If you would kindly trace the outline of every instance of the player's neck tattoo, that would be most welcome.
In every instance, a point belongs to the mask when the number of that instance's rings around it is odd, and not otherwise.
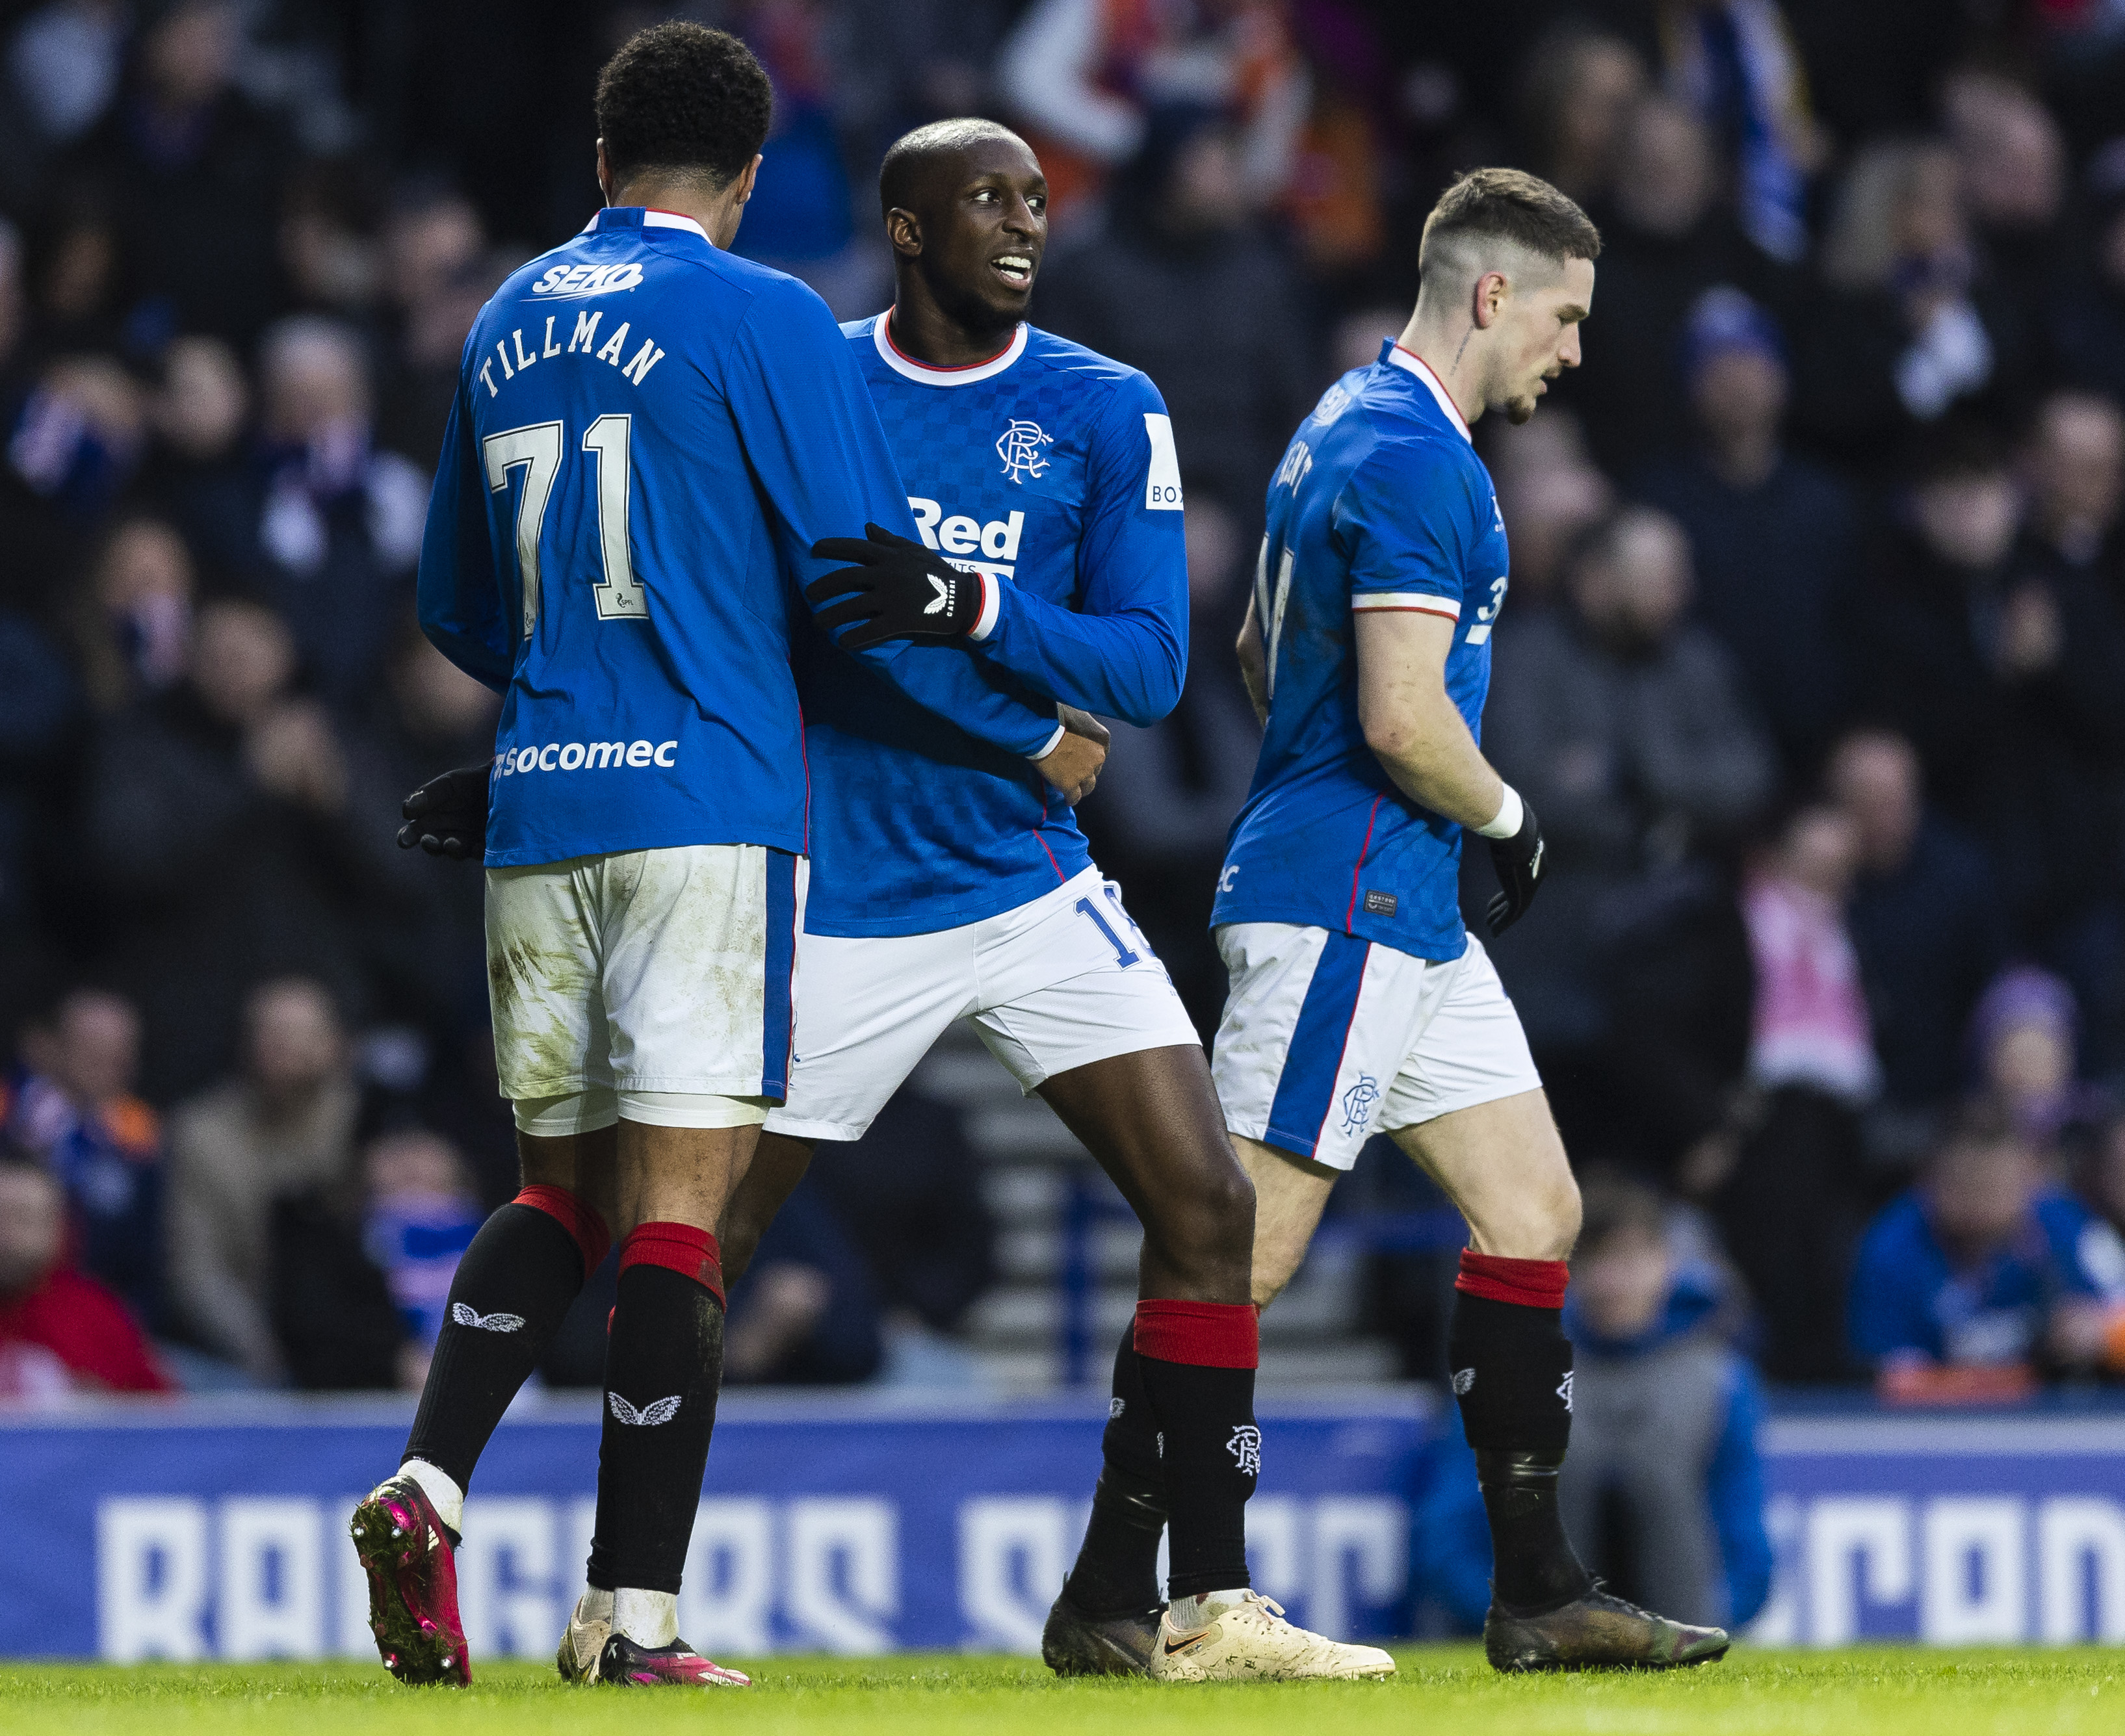
[[[1472,336],[1475,327],[1472,325],[1464,333],[1450,367],[1452,371],[1457,371],[1468,343]]]

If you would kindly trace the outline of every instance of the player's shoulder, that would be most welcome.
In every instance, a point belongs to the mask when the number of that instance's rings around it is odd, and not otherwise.
[[[1425,383],[1401,368],[1378,364],[1353,370],[1329,388],[1300,435],[1314,435],[1317,451],[1341,459],[1340,468],[1354,481],[1477,501],[1487,500],[1492,492],[1489,474],[1462,425],[1436,402]]]

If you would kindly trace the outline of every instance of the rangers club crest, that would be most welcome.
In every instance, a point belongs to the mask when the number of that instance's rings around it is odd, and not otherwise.
[[[1343,1120],[1342,1131],[1347,1136],[1361,1131],[1369,1121],[1372,1108],[1381,1094],[1377,1081],[1369,1074],[1361,1073],[1355,1083],[1343,1094],[1341,1105]]]
[[[1260,1433],[1257,1426],[1242,1425],[1236,1428],[1227,1444],[1227,1449],[1236,1459],[1237,1470],[1242,1474],[1258,1478],[1260,1469]]]
[[[995,449],[1002,462],[1004,473],[1016,484],[1028,477],[1037,478],[1043,474],[1049,463],[1039,449],[1053,442],[1035,421],[1013,419],[998,439]]]

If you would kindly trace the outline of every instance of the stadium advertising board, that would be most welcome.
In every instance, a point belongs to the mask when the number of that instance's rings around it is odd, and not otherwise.
[[[1081,1534],[1102,1414],[1095,1401],[940,1407],[871,1400],[746,1397],[727,1400],[681,1599],[681,1630],[705,1651],[1036,1650],[1041,1621]],[[363,1588],[343,1529],[356,1495],[394,1461],[408,1417],[401,1403],[193,1404],[176,1414],[120,1406],[0,1422],[0,1503],[21,1563],[94,1569],[0,1575],[0,1620],[43,1654],[112,1658],[370,1655]],[[1954,1644],[2125,1640],[2125,1416],[2001,1418],[1786,1418],[1773,1423],[1765,1446],[1778,1588],[1752,1639],[1821,1647],[1899,1638]],[[1340,1636],[1378,1638],[1401,1631],[1408,1607],[1408,1517],[1426,1470],[1430,1412],[1421,1398],[1399,1394],[1288,1408],[1265,1405],[1265,1471],[1248,1517],[1256,1583],[1308,1625]],[[589,1406],[570,1400],[520,1413],[499,1432],[483,1465],[459,1560],[466,1629],[476,1657],[546,1656],[579,1582],[591,1528],[597,1426]]]

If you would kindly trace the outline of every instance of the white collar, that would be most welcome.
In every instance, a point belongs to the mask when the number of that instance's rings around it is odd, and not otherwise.
[[[1011,341],[1002,351],[982,362],[960,368],[940,369],[915,360],[897,348],[888,333],[890,310],[876,316],[874,322],[874,341],[879,355],[893,370],[912,380],[934,386],[954,387],[991,379],[1011,367],[1024,352],[1030,330],[1026,323],[1020,322]]]
[[[643,221],[643,228],[671,228],[690,231],[710,245],[714,245],[704,228],[695,219],[681,214],[654,209],[645,209]]]
[[[1463,438],[1472,445],[1472,439],[1468,426],[1449,393],[1430,365],[1413,352],[1396,343],[1389,348],[1385,360],[1413,374],[1426,386],[1439,405]]]
[[[695,219],[680,214],[643,207],[643,228],[669,228],[690,231],[713,247],[714,244],[702,225]],[[589,220],[580,233],[586,234],[600,232],[604,210],[625,208],[601,207]]]

